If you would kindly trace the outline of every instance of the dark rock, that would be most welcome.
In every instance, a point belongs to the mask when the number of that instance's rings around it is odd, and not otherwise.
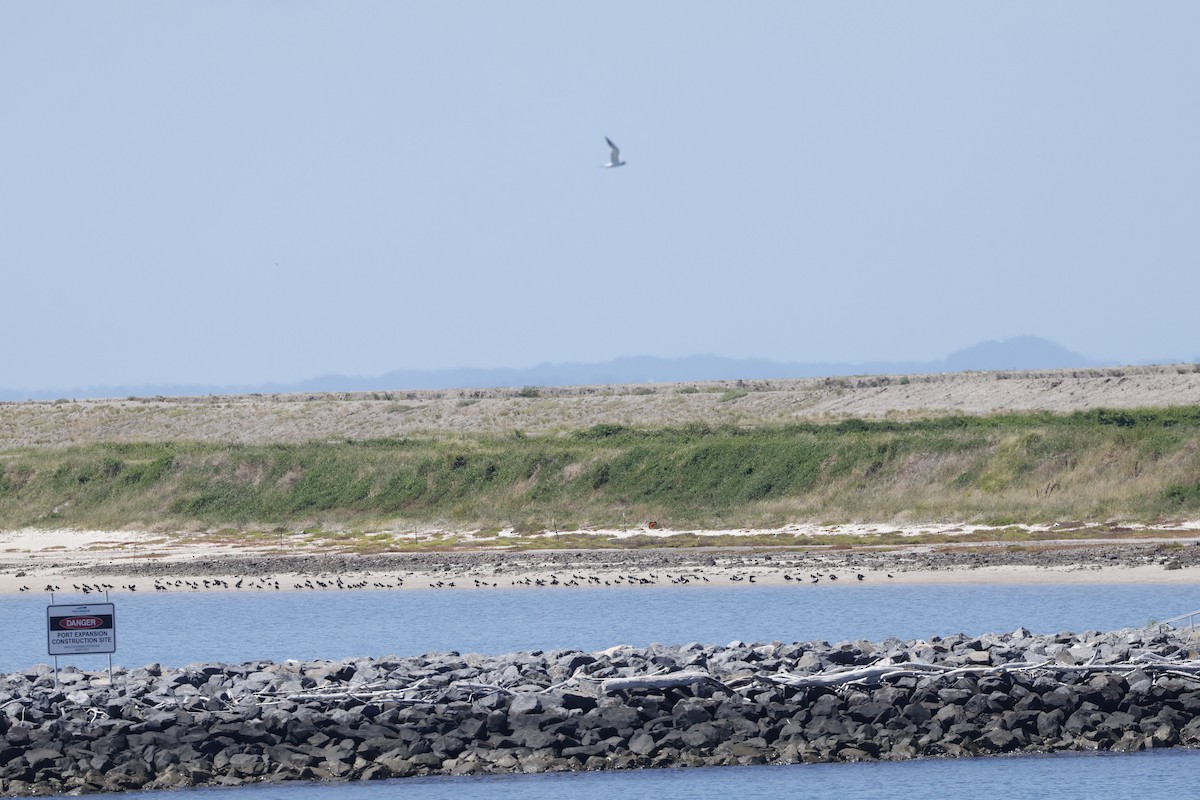
[[[535,694],[518,694],[513,698],[509,707],[509,713],[513,715],[537,714],[542,712],[543,706],[541,698]]]
[[[901,712],[904,717],[916,725],[921,725],[930,720],[931,716],[929,708],[923,703],[909,703],[904,707]]]
[[[653,736],[644,732],[639,732],[630,739],[628,745],[628,749],[635,754],[643,756],[648,756],[654,753],[658,746]]]
[[[845,713],[851,719],[864,722],[872,722],[884,720],[895,714],[896,709],[891,705],[884,702],[869,701],[849,704]]]

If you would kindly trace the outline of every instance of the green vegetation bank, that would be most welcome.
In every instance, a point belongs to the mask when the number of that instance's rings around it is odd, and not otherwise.
[[[513,528],[524,531],[637,525],[650,520],[674,528],[727,528],[781,525],[802,520],[827,524],[854,521],[965,521],[997,525],[1078,519],[1140,521],[1189,517],[1200,511],[1200,406],[1157,409],[941,417],[907,422],[847,420],[838,423],[738,428],[695,425],[641,429],[610,425],[551,435],[434,435],[416,438],[261,445],[186,442],[95,444],[73,448],[12,450],[0,454],[0,526],[175,529],[345,527],[371,530],[390,527]]]

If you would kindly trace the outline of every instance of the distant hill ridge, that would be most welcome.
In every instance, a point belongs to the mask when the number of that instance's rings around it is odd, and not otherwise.
[[[1037,336],[1021,336],[1002,341],[986,341],[954,352],[938,362],[793,363],[761,359],[738,359],[707,355],[668,358],[645,356],[621,357],[605,363],[581,364],[542,364],[527,368],[458,368],[442,370],[394,370],[375,377],[325,375],[298,382],[235,386],[197,385],[121,385],[25,390],[0,388],[0,400],[9,401],[92,397],[163,396],[174,397],[263,393],[336,392],[548,386],[598,385],[744,379],[779,379],[874,374],[914,374],[974,371],[1062,369],[1106,366],[1105,362],[1093,361]]]

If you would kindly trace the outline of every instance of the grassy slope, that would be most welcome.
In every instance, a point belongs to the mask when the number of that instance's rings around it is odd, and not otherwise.
[[[226,526],[411,526],[514,527],[525,530],[630,524],[652,519],[665,525],[713,528],[861,520],[1025,522],[1083,519],[1140,520],[1189,515],[1200,509],[1200,406],[1153,410],[945,417],[908,422],[846,420],[840,423],[712,429],[701,425],[647,429],[605,425],[561,435],[438,435],[411,439],[266,445],[198,443],[96,444],[76,448],[14,450],[0,457],[0,526],[142,527],[203,528]]]

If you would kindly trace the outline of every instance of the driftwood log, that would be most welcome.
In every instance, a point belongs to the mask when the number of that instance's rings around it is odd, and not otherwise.
[[[602,679],[589,677],[580,671],[565,681],[527,693],[544,694],[568,688],[603,696],[619,692],[672,689],[707,684],[717,686],[731,694],[765,684],[802,688],[874,685],[891,680],[914,678],[928,681],[953,679],[962,676],[989,676],[1016,672],[1126,674],[1139,670],[1150,676],[1171,675],[1200,681],[1200,661],[1177,661],[1146,652],[1127,662],[1107,664],[1064,664],[1049,660],[1038,662],[1014,662],[989,666],[952,666],[915,662],[893,662],[886,660],[871,665],[802,675],[784,672],[766,673],[721,680],[706,671],[692,670]],[[284,699],[297,702],[358,700],[391,702],[400,704],[431,703],[444,691],[422,691],[424,680],[405,687],[382,688],[379,683],[355,688],[332,688],[311,692],[287,694],[258,693],[260,705],[271,705]],[[497,694],[508,696],[525,693],[500,685],[470,681],[456,681],[448,688],[474,696]]]
[[[728,689],[726,685],[707,672],[695,671],[683,671],[673,673],[605,679],[599,682],[599,693],[604,694],[611,694],[618,691],[626,691],[640,689],[663,689],[704,684],[712,684]]]
[[[1014,662],[993,666],[953,667],[916,662],[898,663],[881,663],[865,667],[806,675],[797,675],[785,673],[762,674],[758,676],[761,680],[795,688],[823,687],[856,684],[876,684],[886,680],[905,678],[923,678],[929,680],[943,680],[966,675],[979,676],[998,675],[1007,673],[1036,671],[1052,673],[1110,673],[1127,674],[1139,669],[1149,675],[1170,674],[1195,679],[1200,673],[1200,661],[1178,662],[1156,657],[1111,664],[1062,664],[1051,661],[1036,662]]]

